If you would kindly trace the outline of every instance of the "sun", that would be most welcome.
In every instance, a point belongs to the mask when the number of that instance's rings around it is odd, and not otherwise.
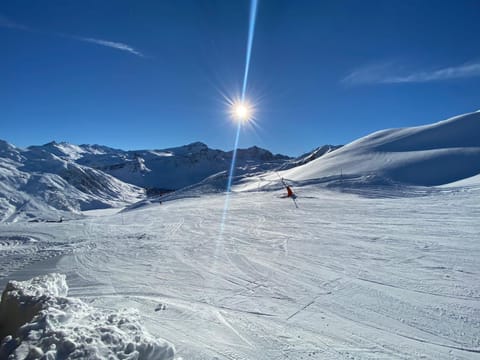
[[[236,106],[235,111],[236,115],[239,119],[243,119],[248,118],[249,112],[248,108],[245,105],[241,104]]]
[[[241,122],[247,122],[252,119],[253,114],[253,110],[251,106],[251,105],[244,101],[245,102],[237,102],[231,105],[231,114],[234,119]]]

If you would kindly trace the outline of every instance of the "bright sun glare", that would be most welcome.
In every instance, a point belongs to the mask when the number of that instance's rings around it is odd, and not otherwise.
[[[244,102],[240,102],[238,103],[234,103],[232,106],[231,113],[232,111],[232,116],[235,120],[245,122],[249,121],[252,118],[253,112],[251,107],[248,103]]]

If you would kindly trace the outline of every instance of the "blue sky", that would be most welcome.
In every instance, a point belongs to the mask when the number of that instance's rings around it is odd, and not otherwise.
[[[19,146],[45,143],[52,140],[76,143],[97,143],[124,149],[165,148],[202,140],[212,148],[232,149],[236,126],[229,117],[223,95],[238,96],[244,73],[250,2],[246,0],[79,1],[3,0],[0,4],[0,138]],[[426,124],[456,115],[480,109],[480,41],[479,1],[353,1],[259,0],[247,91],[247,97],[256,104],[256,125],[244,127],[240,140],[240,147],[259,145],[279,154],[298,155],[326,143],[343,144],[379,129]]]

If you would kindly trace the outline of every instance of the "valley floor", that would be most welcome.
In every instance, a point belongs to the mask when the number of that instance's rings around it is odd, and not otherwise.
[[[298,210],[289,199],[280,198],[280,192],[256,192],[232,194],[224,227],[221,226],[225,195],[209,195],[182,199],[115,214],[98,214],[79,220],[60,223],[0,224],[0,282],[54,271],[66,274],[70,289],[69,295],[101,308],[136,308],[150,333],[174,343],[179,357],[187,359],[475,359],[480,355],[480,188],[444,189],[427,193],[412,189],[412,196],[363,191],[359,194],[332,191],[312,186],[299,189]]]

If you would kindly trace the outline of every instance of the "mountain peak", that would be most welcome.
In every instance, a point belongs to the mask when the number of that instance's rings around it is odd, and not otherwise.
[[[8,149],[9,150],[16,148],[11,144],[6,141],[0,139],[0,150]]]
[[[205,143],[198,141],[196,142],[191,143],[187,145],[185,145],[189,148],[193,148],[202,150],[203,149],[208,149],[208,145],[205,144]]]

